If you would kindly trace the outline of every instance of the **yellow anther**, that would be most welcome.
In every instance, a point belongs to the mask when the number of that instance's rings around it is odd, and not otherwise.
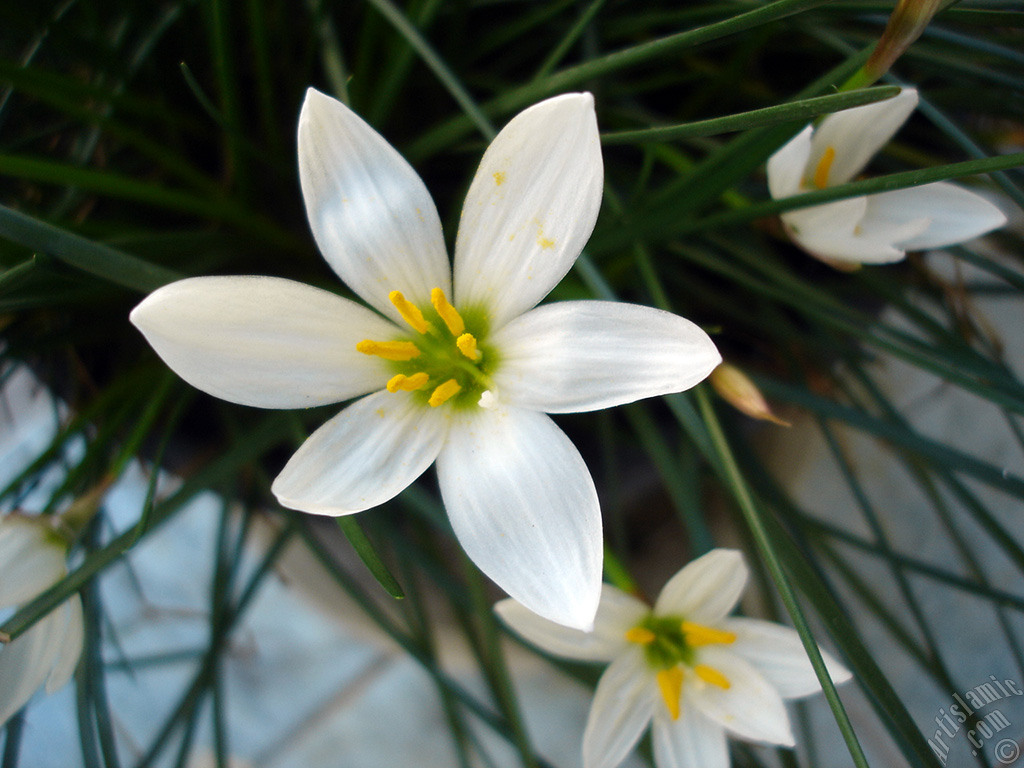
[[[413,329],[422,334],[427,332],[429,325],[424,318],[420,309],[406,299],[400,291],[394,290],[389,293],[389,299],[396,308],[402,317]]]
[[[428,404],[433,407],[439,406],[447,401],[461,390],[461,387],[455,379],[450,379],[435,388],[428,401]]]
[[[456,345],[460,352],[466,357],[471,360],[476,360],[480,358],[481,354],[477,348],[476,338],[471,333],[462,333],[456,340]]]
[[[418,372],[411,376],[407,376],[403,374],[397,374],[388,381],[386,387],[387,391],[393,393],[400,390],[405,391],[413,391],[421,388],[428,382],[429,378],[428,374],[424,372]]]
[[[431,290],[431,301],[435,309],[446,325],[452,335],[457,337],[464,333],[465,328],[465,324],[458,312],[447,300],[441,288],[436,287]]]
[[[698,624],[692,622],[684,621],[681,627],[687,644],[693,647],[715,644],[733,644],[737,638],[735,633]]]
[[[379,342],[368,340],[363,340],[356,345],[356,350],[365,354],[377,356],[391,361],[407,361],[420,355],[420,350],[411,342],[401,341]]]
[[[697,665],[693,668],[696,675],[705,682],[727,691],[731,686],[730,682],[724,674],[715,668],[705,665]]]
[[[625,639],[629,642],[645,645],[652,643],[656,638],[655,632],[643,627],[633,627],[625,633]]]
[[[836,156],[836,151],[834,147],[830,145],[825,150],[816,167],[813,178],[813,182],[816,187],[823,190],[827,185],[829,173]]]
[[[664,701],[672,719],[677,720],[680,714],[680,708],[683,679],[683,671],[678,665],[674,667],[657,672],[656,680]]]

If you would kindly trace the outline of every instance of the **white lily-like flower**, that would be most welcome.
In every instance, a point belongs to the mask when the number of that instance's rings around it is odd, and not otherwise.
[[[592,95],[569,94],[546,100],[515,116],[487,149],[467,194],[455,247],[454,270],[447,257],[436,207],[417,173],[379,134],[341,103],[310,88],[299,119],[299,173],[313,235],[331,268],[377,312],[323,290],[272,277],[207,277],[182,280],[155,291],[132,312],[131,319],[166,363],[193,386],[224,399],[257,407],[294,408],[332,403],[364,395],[310,436],[272,484],[282,506],[317,514],[344,515],[374,507],[397,495],[436,460],[441,493],[454,531],[471,560],[510,595],[549,619],[580,628],[590,627],[600,594],[602,539],[598,495],[581,455],[547,414],[588,411],[687,389],[705,378],[721,359],[711,340],[697,326],[668,312],[617,302],[569,301],[533,308],[571,268],[593,230],[602,195],[603,167]]]
[[[14,640],[0,647],[0,726],[25,705],[36,690],[45,683],[46,693],[55,692],[70,679],[82,650],[84,631],[81,601],[75,594]],[[0,611],[13,608],[34,598],[66,575],[67,544],[46,520],[12,513],[0,518]]]
[[[849,199],[785,212],[780,216],[791,238],[807,252],[823,261],[852,264],[893,263],[904,258],[907,251],[939,248],[969,240],[1006,224],[1006,216],[993,204],[976,194],[946,181]],[[826,117],[816,129],[809,125],[768,160],[767,171],[769,191],[773,200],[847,183],[862,171],[866,164],[906,121],[919,101],[915,89],[904,89],[895,98],[838,112]]]
[[[726,735],[778,745],[795,745],[783,699],[804,697],[820,691],[820,684],[795,630],[767,621],[728,616],[737,603],[749,576],[740,552],[718,548],[688,564],[666,583],[653,608],[609,584],[604,586],[592,633],[557,625],[538,616],[511,599],[496,604],[497,613],[518,635],[551,654],[584,661],[611,662],[597,686],[583,739],[583,768],[615,768],[652,723],[655,762],[658,768],[729,768]],[[830,676],[837,683],[851,678],[850,673],[830,656],[823,653]]]

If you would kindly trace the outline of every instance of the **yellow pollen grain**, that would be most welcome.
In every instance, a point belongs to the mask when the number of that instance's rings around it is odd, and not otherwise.
[[[466,357],[471,360],[476,360],[480,358],[481,354],[477,347],[477,342],[474,336],[469,333],[462,333],[456,340],[456,345],[460,352]]]
[[[420,356],[420,350],[411,342],[402,341],[380,342],[369,340],[364,340],[357,343],[356,348],[361,353],[380,357],[384,359],[395,361],[406,361]]]
[[[465,324],[458,312],[447,300],[441,288],[436,287],[431,290],[431,301],[435,309],[444,322],[452,335],[458,337],[465,331]]]
[[[493,174],[493,178],[497,187],[504,183],[506,179],[506,173],[499,171]]]
[[[727,677],[720,671],[712,667],[705,665],[696,665],[693,669],[695,674],[703,681],[724,690],[731,688],[731,684]]]
[[[437,407],[446,402],[461,390],[461,387],[455,379],[450,379],[435,388],[430,397],[427,403],[432,407]]]
[[[625,639],[629,642],[643,645],[647,645],[655,641],[656,637],[655,632],[643,627],[633,627],[625,633]]]
[[[698,624],[692,622],[684,621],[681,628],[688,645],[695,647],[714,644],[733,644],[737,638],[735,633]]]
[[[827,185],[829,173],[836,156],[836,151],[834,147],[830,145],[825,150],[816,167],[813,178],[814,185],[820,189],[824,189]]]
[[[656,680],[664,701],[672,719],[677,720],[680,714],[680,705],[683,680],[683,672],[679,665],[671,668],[659,671],[656,675]]]
[[[393,377],[387,382],[386,389],[392,393],[399,391],[414,391],[423,387],[428,381],[429,377],[427,373],[423,372],[418,372],[411,376],[407,376],[403,374],[398,374]]]
[[[389,293],[389,299],[396,308],[402,317],[413,329],[422,334],[427,332],[429,325],[425,319],[420,309],[406,299],[400,291],[394,290]]]
[[[553,239],[542,237],[538,237],[537,244],[543,249],[550,249],[555,246],[555,242]]]

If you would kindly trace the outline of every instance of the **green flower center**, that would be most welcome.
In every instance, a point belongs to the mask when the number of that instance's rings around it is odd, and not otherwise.
[[[682,688],[688,672],[692,673],[701,684],[714,686],[726,690],[732,686],[729,680],[721,671],[707,665],[697,663],[697,647],[717,644],[730,644],[736,641],[735,633],[687,621],[677,616],[656,616],[650,613],[638,624],[626,632],[626,640],[641,645],[648,665],[654,672],[659,689],[672,719],[679,719]]]
[[[477,406],[483,393],[493,388],[491,377],[498,360],[494,350],[486,342],[487,323],[482,312],[469,311],[463,316],[449,303],[440,287],[431,291],[431,307],[421,308],[411,303],[398,291],[391,291],[389,298],[407,324],[416,332],[417,336],[385,341],[364,340],[355,345],[358,351],[383,358],[390,363],[394,373],[385,386],[389,392],[410,391],[426,405],[436,407],[448,403],[455,407]]]

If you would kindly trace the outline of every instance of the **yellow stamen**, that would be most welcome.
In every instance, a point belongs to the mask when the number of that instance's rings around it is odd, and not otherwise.
[[[656,680],[664,701],[672,719],[677,720],[680,714],[680,705],[683,677],[683,672],[679,665],[656,673]]]
[[[731,688],[731,684],[727,677],[720,671],[712,667],[705,665],[697,665],[693,668],[695,673],[701,680],[724,690]]]
[[[455,379],[451,379],[436,387],[428,400],[428,404],[433,407],[437,407],[447,401],[461,390],[461,387]]]
[[[475,337],[469,333],[462,333],[456,340],[456,346],[463,355],[471,360],[476,360],[482,355],[477,348],[477,343]]]
[[[453,336],[459,337],[465,331],[465,324],[458,312],[447,300],[441,288],[436,287],[431,290],[431,302]]]
[[[684,621],[681,628],[687,644],[693,647],[714,644],[733,644],[736,639],[736,634],[732,632],[721,630],[690,622]]]
[[[429,325],[424,318],[420,309],[406,299],[400,291],[394,290],[389,293],[389,299],[396,308],[403,318],[413,329],[422,334],[427,332]]]
[[[400,390],[405,391],[414,391],[424,386],[428,381],[429,377],[427,373],[423,372],[419,372],[407,377],[403,374],[397,374],[388,381],[386,387],[387,391],[393,393]]]
[[[356,350],[365,354],[377,356],[391,361],[407,361],[420,355],[420,351],[412,342],[402,341],[378,342],[370,340],[363,340],[356,345]]]
[[[655,632],[643,627],[633,627],[625,633],[625,639],[629,642],[645,645],[652,643],[656,638]]]
[[[835,147],[827,146],[815,170],[813,178],[814,185],[819,189],[823,189],[827,186],[828,176],[836,155]]]

